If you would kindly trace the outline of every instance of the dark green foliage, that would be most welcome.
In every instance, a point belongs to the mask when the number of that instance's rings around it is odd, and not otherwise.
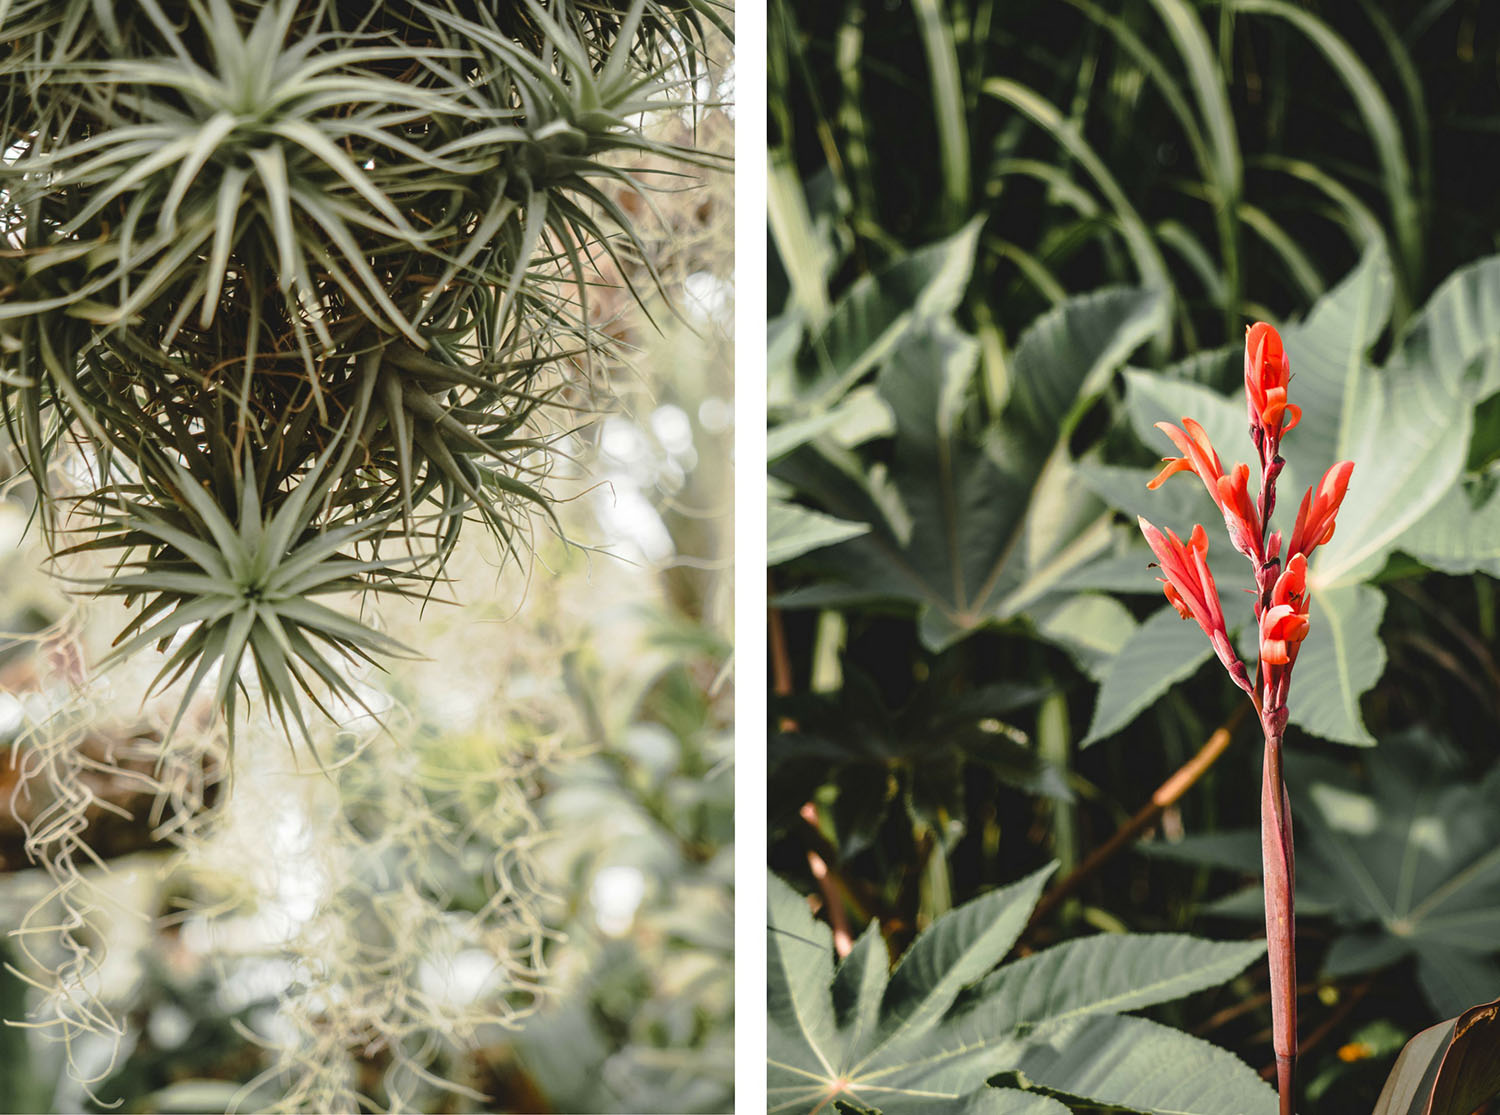
[[[988,215],[972,307],[1011,336],[1061,294],[1114,282],[1165,280],[1175,299],[1173,332],[1184,353],[1238,339],[1241,313],[1283,317],[1307,306],[1372,243],[1384,243],[1397,263],[1399,319],[1454,268],[1495,247],[1500,215],[1492,189],[1467,169],[1475,146],[1500,123],[1489,66],[1500,37],[1500,23],[1483,3],[1285,4],[1268,0],[1207,4],[1170,0],[1109,4],[1080,0],[958,0],[947,4],[772,5],[772,143],[807,179],[827,174],[820,187],[840,200],[859,259],[878,261],[949,234],[979,211]],[[772,287],[773,311],[785,291]]]
[[[768,768],[772,825],[796,825],[797,808],[829,783],[838,788],[829,808],[843,856],[855,857],[876,844],[879,831],[893,813],[916,816],[936,830],[949,820],[968,821],[963,774],[966,763],[977,764],[1004,785],[1066,801],[1073,797],[1060,772],[1007,730],[1004,719],[1041,701],[1048,694],[1040,688],[999,683],[970,690],[939,674],[916,688],[898,708],[887,707],[886,696],[871,678],[850,666],[838,693],[799,695],[773,703],[772,714],[795,722],[797,730],[778,733],[769,741]]]
[[[1182,479],[1145,489],[1168,445],[1152,423],[1199,417],[1229,464],[1253,459],[1239,387],[1243,328],[1258,317],[1282,329],[1304,423],[1289,435],[1276,525],[1288,529],[1302,491],[1336,458],[1357,462],[1336,534],[1313,563],[1311,629],[1291,692],[1294,828],[1308,848],[1299,945],[1306,973],[1341,957],[1302,1000],[1303,1112],[1369,1110],[1402,1042],[1484,996],[1496,955],[1492,932],[1440,950],[1379,904],[1407,909],[1384,883],[1360,899],[1350,873],[1385,879],[1398,843],[1442,902],[1488,926],[1483,812],[1499,712],[1494,579],[1500,572],[1495,423],[1500,344],[1495,193],[1461,169],[1498,112],[1488,75],[1500,24],[1483,4],[1189,3],[1184,0],[901,3],[771,7],[770,397],[773,668],[770,863],[801,891],[820,894],[832,927],[877,924],[895,951],[950,910],[1056,856],[1066,872],[1105,847],[1114,856],[1020,935],[1036,949],[1094,927],[1199,931],[1219,877],[1107,843],[1222,726],[1233,736],[1206,775],[1160,818],[1159,842],[1184,832],[1210,849],[1231,838],[1253,878],[1260,747],[1233,717],[1243,698],[1212,664],[1207,640],[1166,605],[1134,522],[1141,513],[1184,534],[1201,521],[1231,632],[1253,639],[1245,579],[1201,485]],[[1218,992],[1159,1014],[1263,1067],[1271,1057],[1259,966]],[[1007,778],[984,749],[990,735],[950,733],[951,713],[999,687],[1040,697],[985,718],[1017,751]],[[1088,310],[1157,296],[1161,309],[1131,322],[1091,360]],[[1383,824],[1345,849],[1338,803],[1375,813]],[[1015,778],[1022,756],[1071,788],[1071,801]],[[1453,760],[1401,750],[1405,735],[1453,740]],[[1474,990],[1464,1002],[1439,995],[1438,982]],[[1384,825],[1419,820],[1405,844]]]

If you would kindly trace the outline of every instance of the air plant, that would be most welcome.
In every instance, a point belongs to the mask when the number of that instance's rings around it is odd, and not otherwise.
[[[101,537],[73,549],[117,549],[135,557],[113,576],[92,582],[95,594],[147,600],[117,637],[108,662],[153,644],[169,654],[150,688],[169,684],[192,670],[168,734],[174,733],[199,688],[218,665],[213,705],[224,710],[232,743],[236,693],[246,691],[238,669],[247,652],[252,656],[265,704],[289,730],[293,721],[311,746],[311,738],[299,704],[285,695],[300,690],[316,708],[330,716],[304,670],[322,681],[330,693],[366,708],[356,689],[326,656],[329,649],[350,663],[409,652],[392,638],[314,599],[331,593],[410,592],[401,585],[400,566],[423,562],[425,555],[361,560],[345,551],[371,539],[385,526],[383,519],[336,519],[312,530],[331,474],[326,453],[273,513],[262,513],[252,462],[246,462],[236,514],[233,521],[180,465],[168,465],[173,482],[168,490],[119,485],[101,497]]]
[[[1189,417],[1182,424],[1157,423],[1183,455],[1165,458],[1166,465],[1148,485],[1153,490],[1178,471],[1192,472],[1202,480],[1223,516],[1233,546],[1252,563],[1256,589],[1254,609],[1259,632],[1257,676],[1253,681],[1229,640],[1224,614],[1207,560],[1207,537],[1202,525],[1195,525],[1187,542],[1141,518],[1140,527],[1160,566],[1165,595],[1184,619],[1195,619],[1233,680],[1249,696],[1263,729],[1264,751],[1261,803],[1263,872],[1271,989],[1273,1039],[1281,1115],[1293,1113],[1297,1048],[1293,844],[1290,806],[1283,780],[1282,744],[1288,717],[1287,697],[1298,650],[1310,627],[1306,564],[1314,551],[1332,537],[1354,465],[1346,460],[1329,468],[1318,485],[1304,494],[1283,559],[1281,532],[1270,530],[1278,477],[1285,463],[1279,452],[1282,436],[1296,426],[1302,413],[1287,397],[1291,369],[1278,332],[1267,323],[1257,323],[1246,331],[1245,386],[1251,436],[1258,453],[1261,474],[1258,498],[1249,496],[1249,466],[1240,462],[1226,473],[1203,427]]]
[[[248,649],[272,703],[285,716],[313,677],[348,695],[319,645],[353,656],[390,654],[390,643],[301,594],[391,587],[389,567],[431,588],[468,519],[485,522],[510,558],[528,550],[536,512],[551,516],[547,481],[559,434],[589,402],[590,368],[609,343],[592,318],[587,294],[601,252],[627,283],[654,280],[649,245],[615,196],[644,187],[627,171],[632,157],[657,156],[700,167],[720,165],[688,148],[660,143],[643,129],[642,113],[696,107],[706,32],[722,25],[712,0],[520,0],[392,0],[376,3],[222,0],[15,0],[0,5],[0,368],[0,416],[39,492],[43,529],[56,548],[58,498],[50,478],[62,454],[83,451],[95,486],[73,503],[106,544],[132,554],[131,574],[94,589],[145,602],[116,651],[126,655],[191,630],[171,651],[160,680],[187,675],[191,692],[222,661],[215,704],[232,715],[238,659]]]

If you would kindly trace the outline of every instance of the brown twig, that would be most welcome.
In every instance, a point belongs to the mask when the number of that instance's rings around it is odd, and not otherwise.
[[[1375,980],[1372,976],[1350,989],[1340,1002],[1314,1031],[1301,1041],[1297,1052],[1299,1057],[1304,1056],[1324,1040],[1345,1020],[1355,1007],[1373,988]],[[1275,1062],[1260,1069],[1260,1075],[1269,1082],[1277,1076],[1277,1066]]]
[[[809,869],[820,888],[833,932],[834,946],[838,957],[848,956],[853,943],[844,902],[837,879],[830,865],[837,857],[827,857],[810,847],[806,852]],[[780,609],[768,608],[768,647],[771,658],[772,688],[776,696],[789,696],[793,691],[792,668]],[[816,804],[810,801],[801,806],[800,814],[811,830],[821,837]],[[779,726],[782,731],[793,731],[797,725],[788,718],[782,718]],[[768,595],[774,595],[774,587],[768,574],[767,583]]]
[[[800,836],[807,845],[809,851],[818,855],[828,867],[830,878],[839,885],[848,903],[858,917],[872,917],[883,921],[890,916],[883,899],[875,888],[865,881],[850,876],[842,870],[839,852],[814,821],[808,821],[805,811],[802,815],[805,822],[799,829]]]
[[[1268,990],[1256,994],[1217,1012],[1191,1032],[1196,1036],[1204,1036],[1239,1017],[1257,1010],[1271,1003],[1272,993]],[[1297,992],[1299,998],[1314,993],[1321,985],[1315,981],[1298,985]],[[1269,1040],[1270,1031],[1266,1030],[1266,1040]]]
[[[833,879],[827,862],[816,852],[808,850],[806,854],[810,870],[822,891],[825,905],[833,932],[833,940],[836,953],[840,958],[847,956],[852,949],[853,940],[841,894]],[[818,816],[815,804],[808,801],[800,810],[801,816],[812,826],[817,827]]]
[[[1028,923],[1028,931],[1040,924],[1053,910],[1101,867],[1123,849],[1154,827],[1166,810],[1175,804],[1211,767],[1226,750],[1234,732],[1246,714],[1246,706],[1238,704],[1225,723],[1212,734],[1200,750],[1158,787],[1147,804],[1041,898]]]
[[[794,690],[791,664],[782,617],[779,608],[768,608],[768,645],[771,661],[772,689],[774,694],[781,697],[790,696]],[[767,585],[768,595],[774,595],[774,586],[768,575]]]

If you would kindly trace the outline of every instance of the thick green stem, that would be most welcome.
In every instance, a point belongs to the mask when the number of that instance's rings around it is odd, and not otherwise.
[[[1294,868],[1291,813],[1282,775],[1282,734],[1286,717],[1269,710],[1262,720],[1265,739],[1262,793],[1262,848],[1267,937],[1270,975],[1273,1037],[1281,1115],[1292,1115],[1294,1107],[1297,1019],[1295,953],[1294,892]]]

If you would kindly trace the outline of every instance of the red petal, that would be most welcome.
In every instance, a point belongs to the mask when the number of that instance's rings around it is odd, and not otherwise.
[[[1148,489],[1154,490],[1161,486],[1169,476],[1181,471],[1192,471],[1192,463],[1184,457],[1162,459],[1168,463],[1147,485]]]
[[[1177,589],[1170,583],[1163,581],[1164,592],[1165,596],[1181,617],[1185,620],[1193,618],[1192,612]]]

